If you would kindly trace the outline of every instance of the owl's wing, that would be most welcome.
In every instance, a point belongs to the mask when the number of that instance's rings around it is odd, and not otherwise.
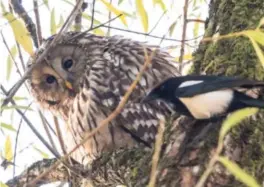
[[[165,104],[161,102],[156,102],[158,103],[146,104],[134,103],[128,104],[116,118],[115,121],[116,125],[117,125],[127,133],[131,135],[137,142],[142,143],[147,146],[150,147],[155,140],[156,135],[160,122],[160,120],[164,120],[169,117],[171,113],[169,109]]]

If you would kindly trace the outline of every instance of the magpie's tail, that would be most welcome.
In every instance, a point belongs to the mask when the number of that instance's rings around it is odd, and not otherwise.
[[[231,108],[235,109],[235,110],[247,107],[251,107],[264,108],[264,100],[262,99],[256,99],[244,94],[244,93],[239,92],[235,91],[234,96],[234,98]]]
[[[251,98],[249,99],[243,99],[242,102],[248,106],[251,107],[264,108],[264,100]]]

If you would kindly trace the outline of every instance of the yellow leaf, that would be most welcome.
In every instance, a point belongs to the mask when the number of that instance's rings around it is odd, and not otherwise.
[[[163,11],[166,11],[166,7],[163,1],[161,0],[153,0],[153,4],[156,5],[156,4],[160,5]]]
[[[244,31],[243,33],[247,36],[253,38],[255,41],[264,46],[264,33],[258,30],[254,30],[254,31],[252,30],[248,30],[250,31]]]
[[[121,15],[121,14],[123,15],[119,17],[122,22],[125,26],[127,26],[126,17],[125,19],[125,14],[121,11],[116,8],[111,4],[110,3],[105,1],[106,0],[101,0],[104,5],[106,6],[109,11],[113,13],[117,16]]]
[[[42,157],[48,159],[49,157],[49,155],[35,146],[33,146],[33,147],[36,151],[42,155]]]
[[[260,29],[261,26],[264,25],[264,16],[260,21],[258,26],[257,29],[257,30]]]
[[[102,29],[98,28],[96,29],[94,29],[93,32],[94,33],[97,35],[101,36],[105,36],[105,33]]]
[[[253,37],[249,37],[255,50],[257,55],[259,59],[262,64],[263,68],[264,66],[264,55],[262,51],[257,43],[254,39],[251,38]]]
[[[0,182],[0,187],[8,187],[8,185],[7,185],[2,182]]]
[[[12,146],[10,136],[7,136],[5,143],[5,156],[4,156],[6,160],[11,161],[13,157]]]
[[[198,35],[199,27],[199,23],[201,23],[197,21],[194,23],[194,27],[193,32],[194,37],[197,37]],[[199,20],[200,18],[200,14],[197,19]]]
[[[143,1],[141,0],[136,0],[136,6],[138,14],[140,15],[142,24],[145,32],[148,32],[148,16],[143,4]]]
[[[12,13],[6,12],[4,12],[3,15],[8,21],[13,31],[13,33],[17,42],[19,43],[28,54],[33,55],[33,45],[32,41],[30,37],[30,35],[24,24],[20,19],[16,18],[15,17]]]
[[[16,45],[15,45],[10,49],[10,53],[12,53],[8,55],[7,60],[7,71],[6,80],[9,80],[11,73],[13,65],[12,56],[14,59],[17,53]]]
[[[240,181],[246,185],[250,187],[261,187],[255,179],[244,171],[235,163],[234,163],[227,158],[225,157],[220,156],[218,159],[228,170],[231,173]]]
[[[246,109],[239,110],[235,112],[234,112],[228,116],[228,117],[224,122],[221,128],[220,132],[219,141],[222,142],[224,138],[224,137],[229,130],[233,127],[239,124],[239,122],[240,122],[247,117],[252,115],[256,113],[259,110],[256,108],[244,108]]]
[[[56,34],[56,28],[57,30],[56,26],[55,15],[55,10],[56,9],[52,8],[50,20],[50,29],[51,35]]]
[[[183,56],[183,60],[192,60],[193,57],[192,54],[187,54]],[[175,57],[177,58],[174,60],[179,61],[179,57]]]
[[[174,29],[177,23],[177,21],[174,21],[169,28],[169,36],[172,36]]]

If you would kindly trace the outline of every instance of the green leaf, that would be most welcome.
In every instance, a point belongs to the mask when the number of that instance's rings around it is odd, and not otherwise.
[[[47,8],[49,10],[50,10],[48,2],[48,0],[43,0],[43,2]]]
[[[14,105],[10,106],[5,106],[1,108],[2,112],[4,110],[17,109],[23,109],[31,111],[33,111],[30,107],[26,106]]]
[[[12,145],[10,136],[8,135],[5,141],[5,155],[4,156],[6,160],[11,161],[13,157]]]
[[[3,128],[4,128],[11,131],[16,132],[16,130],[12,125],[1,122],[0,127]]]
[[[123,1],[124,0],[119,0],[118,3],[119,6]]]
[[[258,26],[257,29],[260,29],[261,26],[264,25],[264,16],[260,21]]]
[[[257,43],[253,38],[249,37],[251,42],[252,42],[252,44],[260,61],[263,67],[264,67],[264,55],[262,51]]]
[[[156,4],[160,5],[160,6],[164,12],[165,10],[166,12],[166,7],[163,1],[161,0],[153,0],[153,4],[156,5]]]
[[[17,53],[17,49],[15,44],[10,50],[10,53],[12,53],[8,55],[7,60],[7,71],[6,80],[9,80],[10,78],[11,73],[13,65],[13,63],[12,58],[13,56],[14,60]],[[11,56],[12,54],[12,57]]]
[[[62,15],[60,15],[60,19],[58,25],[57,23],[56,29],[57,29],[63,26],[64,22],[64,20]]]
[[[220,156],[218,159],[229,171],[231,173],[240,181],[246,185],[250,187],[261,187],[261,185],[251,176],[244,171],[235,163],[234,163],[227,158],[225,157]]]
[[[124,13],[116,8],[110,3],[104,0],[101,0],[102,3],[106,6],[109,11],[113,13],[117,16],[121,15],[121,14],[123,15],[119,17],[122,22],[126,27],[127,25],[127,23],[126,18]]]
[[[5,8],[4,10],[2,6],[3,16],[4,18],[8,20],[9,24],[11,27],[12,28],[15,39],[23,48],[28,54],[32,56],[34,53],[33,48],[33,44],[29,33],[25,26],[24,22],[23,22],[19,19],[15,17],[12,13],[8,12],[5,12]]]
[[[52,8],[50,20],[50,29],[51,35],[56,34],[56,27],[55,14],[55,10],[56,9]]]
[[[42,155],[42,157],[48,159],[49,157],[49,155],[35,146],[33,146],[33,147],[36,151]]]
[[[221,128],[220,133],[219,140],[222,142],[224,138],[224,137],[229,130],[233,127],[239,124],[241,121],[249,116],[253,115],[253,114],[257,113],[258,109],[256,108],[244,108],[246,109],[239,110],[230,114],[230,115],[224,122]]]
[[[136,6],[138,14],[140,15],[142,24],[145,32],[148,32],[148,16],[143,4],[143,1],[141,0],[136,0]]]
[[[94,28],[93,33],[100,36],[105,36],[105,32],[101,29],[99,28],[95,29]]]
[[[7,185],[2,182],[0,182],[0,187],[8,187],[8,185]]]
[[[194,37],[197,37],[198,36],[199,28],[200,23],[197,21],[194,23],[194,27],[193,32]],[[199,15],[197,19],[199,20],[201,15]]]
[[[88,20],[91,21],[91,16],[87,15],[89,14],[83,13],[82,12],[82,16],[83,18]],[[98,25],[103,24],[101,22],[95,19],[94,20],[94,24]]]
[[[172,36],[174,29],[177,23],[177,21],[174,21],[169,28],[169,36]]]

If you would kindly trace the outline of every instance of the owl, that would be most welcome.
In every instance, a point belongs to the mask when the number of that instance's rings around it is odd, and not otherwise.
[[[29,83],[32,94],[40,105],[62,119],[64,123],[63,127],[64,143],[69,151],[82,141],[81,140],[116,108],[129,87],[136,77],[143,65],[146,59],[144,48],[150,56],[153,51],[153,47],[143,43],[124,38],[120,36],[103,37],[85,33],[72,32],[68,32],[63,34],[61,41],[54,46],[45,57],[43,61],[35,65],[30,74]],[[74,159],[83,164],[87,164],[92,162],[96,158],[106,151],[111,151],[123,147],[130,147],[142,144],[149,146],[154,142],[160,119],[163,119],[171,113],[167,105],[159,101],[154,101],[153,103],[141,104],[140,101],[153,86],[167,78],[179,75],[178,70],[172,57],[167,53],[156,47],[155,54],[152,59],[151,64],[144,74],[140,81],[128,100],[127,104],[118,116],[108,125],[103,128],[71,155]],[[48,44],[53,40],[54,36],[50,36],[35,53],[35,59],[42,54]],[[29,67],[35,62],[32,58],[29,62]]]

